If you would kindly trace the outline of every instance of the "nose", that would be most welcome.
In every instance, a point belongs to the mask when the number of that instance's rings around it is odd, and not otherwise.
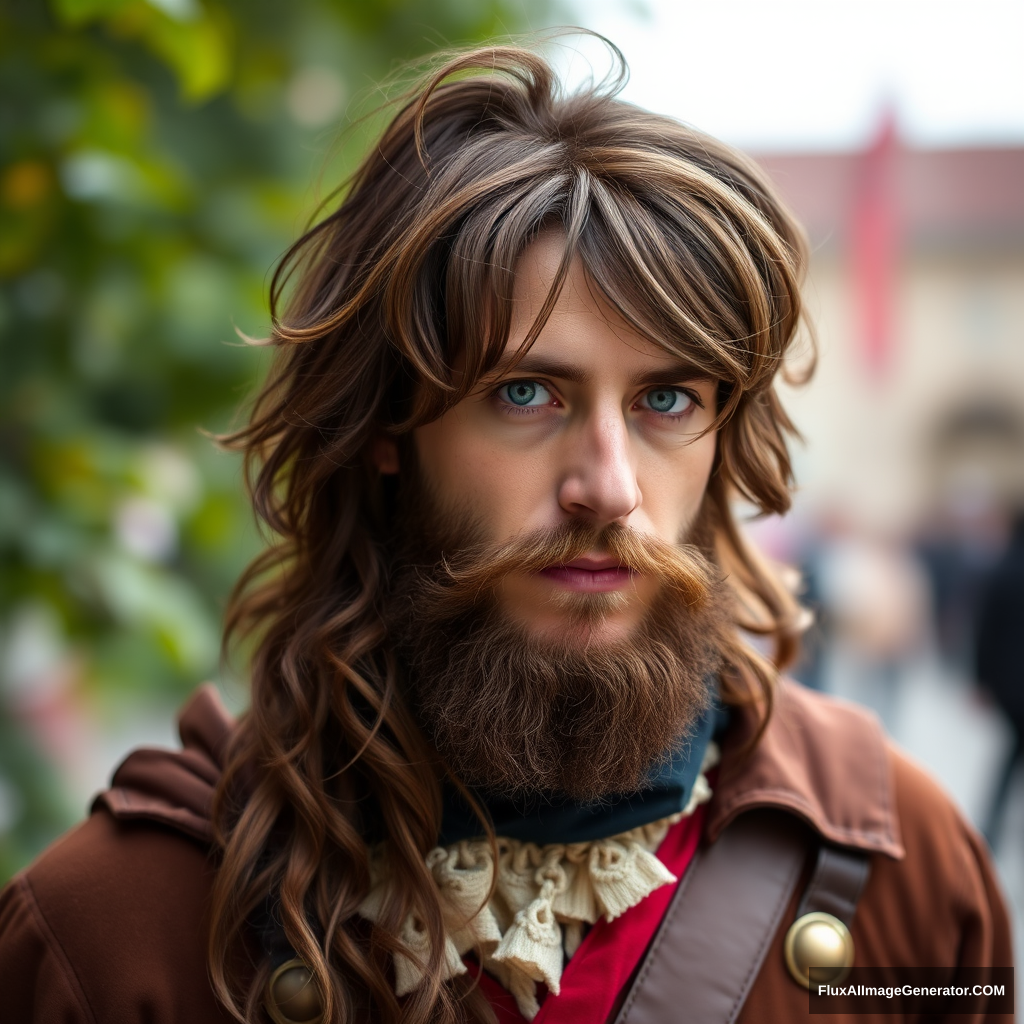
[[[642,498],[637,479],[628,427],[620,409],[616,407],[595,411],[582,421],[566,438],[566,468],[559,485],[558,501],[561,508],[572,515],[585,517],[604,524],[625,518],[640,505]]]

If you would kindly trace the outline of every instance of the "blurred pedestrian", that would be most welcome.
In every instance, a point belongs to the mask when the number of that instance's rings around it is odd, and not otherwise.
[[[906,545],[897,540],[850,532],[834,537],[824,544],[817,560],[817,577],[821,602],[830,626],[832,672],[839,665],[850,696],[876,710],[890,734],[895,733],[901,683],[915,657],[919,656],[927,634],[928,586],[924,571]]]
[[[937,516],[917,545],[917,553],[928,574],[931,589],[935,644],[942,659],[958,674],[968,678],[973,674],[976,643],[975,633],[979,620],[980,605],[993,569],[1006,547],[1009,524],[1005,504],[985,486],[966,487],[939,504]]]
[[[1009,546],[995,567],[981,602],[977,628],[975,658],[976,676],[980,684],[989,691],[1012,725],[1014,733],[1013,747],[996,787],[985,831],[990,844],[995,845],[1005,812],[1013,777],[1024,756],[1024,509],[1016,514]]]

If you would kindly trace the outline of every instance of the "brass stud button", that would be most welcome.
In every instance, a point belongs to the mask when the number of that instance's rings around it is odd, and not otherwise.
[[[309,967],[301,959],[292,959],[281,965],[272,973],[266,987],[266,1009],[275,1024],[323,1024],[323,1001],[319,987]]]
[[[854,963],[854,944],[849,930],[841,920],[826,912],[811,912],[797,919],[790,928],[785,939],[784,952],[787,966],[793,978],[804,987],[811,988],[811,970],[814,969],[814,981],[824,983],[839,983],[846,977]]]

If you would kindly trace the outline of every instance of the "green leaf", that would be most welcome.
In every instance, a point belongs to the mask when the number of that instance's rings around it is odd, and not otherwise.
[[[194,589],[168,571],[118,555],[110,555],[97,561],[95,568],[96,579],[102,596],[117,620],[127,625],[148,627],[170,655],[176,666],[197,678],[215,666],[219,643],[215,617],[211,615]]]
[[[229,82],[232,68],[231,26],[229,21],[215,12],[206,12],[203,17],[187,21],[175,20],[164,15],[150,19],[143,35],[146,45],[174,71],[178,79],[182,98],[187,102],[196,103],[206,100],[224,89]]]

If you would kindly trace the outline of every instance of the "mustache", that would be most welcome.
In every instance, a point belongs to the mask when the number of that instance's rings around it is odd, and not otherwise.
[[[654,578],[680,602],[699,609],[705,605],[719,574],[706,555],[694,544],[670,544],[650,535],[616,523],[599,526],[576,518],[551,529],[543,529],[519,535],[499,544],[474,544],[452,555],[442,554],[430,581],[442,593],[449,608],[473,604],[492,591],[511,573],[536,573],[550,567],[563,566],[596,551],[606,554],[632,573]]]

